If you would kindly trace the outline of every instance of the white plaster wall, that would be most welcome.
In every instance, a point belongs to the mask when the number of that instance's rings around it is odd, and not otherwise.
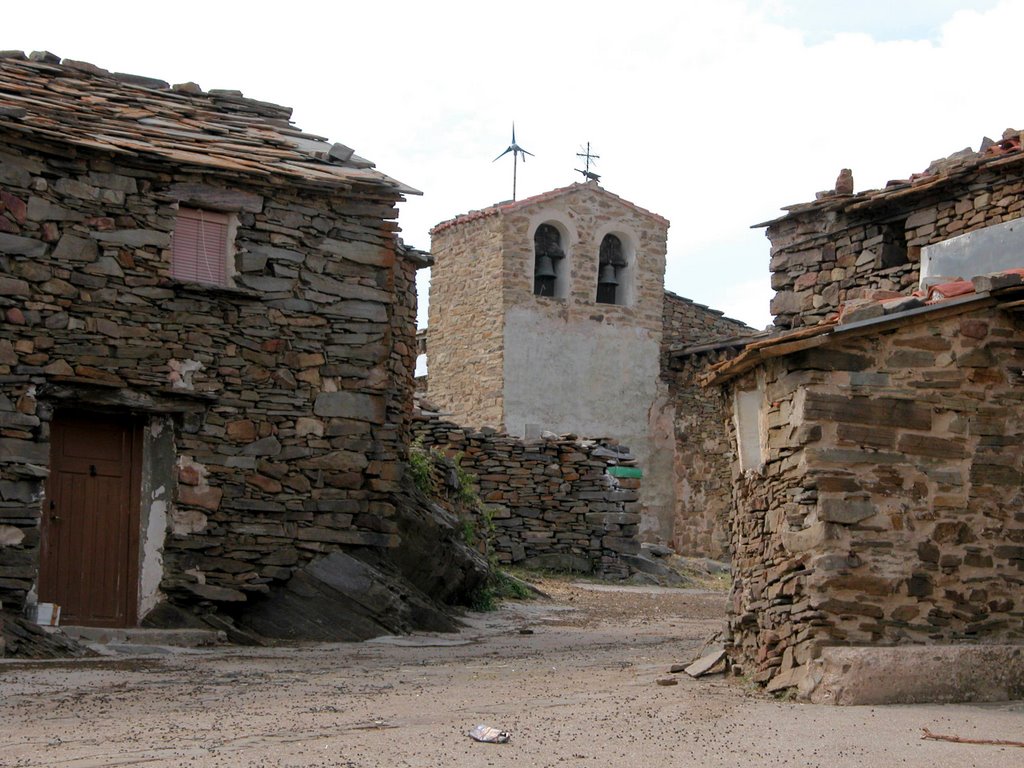
[[[665,399],[658,396],[660,340],[643,328],[614,325],[587,319],[562,319],[529,307],[515,307],[506,312],[504,336],[505,427],[511,435],[532,437],[544,430],[560,433],[573,432],[583,437],[612,437],[630,448],[644,471],[641,493],[644,512],[640,533],[644,539],[670,541],[673,514],[672,457],[662,452],[671,449],[670,428],[664,425]],[[527,425],[536,425],[527,436]]]
[[[976,276],[1024,266],[1024,219],[1014,219],[960,235],[922,248],[920,282],[923,287],[958,278],[969,279]]]
[[[159,586],[163,576],[163,551],[168,523],[169,497],[174,465],[174,450],[173,423],[169,417],[154,416],[144,431],[141,500],[141,521],[138,614],[139,621],[164,598]]]
[[[655,399],[659,372],[659,341],[645,330],[634,327],[620,327],[587,320],[560,320],[527,307],[515,307],[506,312],[504,336],[505,425],[510,434],[524,437],[527,423],[539,423],[542,428],[558,433],[573,432],[589,437],[610,436],[625,442],[621,435],[647,433],[648,412]]]

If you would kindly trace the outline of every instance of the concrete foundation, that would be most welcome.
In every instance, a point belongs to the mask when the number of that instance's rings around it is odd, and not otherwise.
[[[1024,647],[1008,645],[949,645],[945,646],[861,647],[831,647],[823,650],[821,657],[793,670],[785,681],[782,674],[773,680],[768,689],[780,690],[795,684],[800,698],[819,704],[854,705],[978,702],[1000,702],[1024,698]]]

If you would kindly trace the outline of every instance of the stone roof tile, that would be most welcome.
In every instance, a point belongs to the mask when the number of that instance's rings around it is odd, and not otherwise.
[[[127,156],[158,158],[183,166],[266,178],[276,177],[321,187],[369,188],[399,196],[420,193],[374,169],[374,164],[353,154],[347,147],[301,131],[290,122],[291,108],[245,98],[239,91],[202,91],[194,82],[172,87],[162,80],[106,71],[92,64],[63,59],[47,52],[36,52],[27,57],[22,52],[0,51],[0,129],[34,138]]]

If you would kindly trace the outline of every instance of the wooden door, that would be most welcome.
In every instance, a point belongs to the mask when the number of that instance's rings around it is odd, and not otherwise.
[[[39,596],[41,601],[57,603],[61,608],[61,624],[69,625],[120,627],[135,625],[138,587],[139,507],[141,451],[141,425],[136,418],[123,415],[58,412],[51,423],[51,465],[43,511]]]

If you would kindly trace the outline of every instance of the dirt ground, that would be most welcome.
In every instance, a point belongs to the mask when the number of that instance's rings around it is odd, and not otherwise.
[[[596,766],[750,766],[951,768],[1024,766],[1024,749],[921,740],[922,729],[961,737],[1013,740],[1024,739],[1024,703],[961,706],[821,707],[776,700],[735,679],[678,677],[677,686],[656,685],[674,663],[689,662],[708,636],[721,627],[724,593],[651,587],[614,588],[549,581],[542,586],[554,599],[507,604],[495,613],[470,615],[462,634],[380,639],[369,643],[260,649],[230,647],[58,662],[0,662],[0,766],[350,766],[557,766],[561,768]],[[474,743],[465,733],[482,722],[511,732],[510,744]]]

